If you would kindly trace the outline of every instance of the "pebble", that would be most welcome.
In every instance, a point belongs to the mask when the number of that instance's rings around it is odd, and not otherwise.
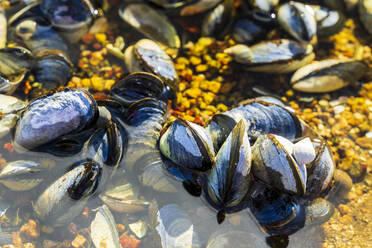
[[[192,98],[196,98],[200,96],[202,92],[199,88],[192,88],[185,90],[184,94]]]

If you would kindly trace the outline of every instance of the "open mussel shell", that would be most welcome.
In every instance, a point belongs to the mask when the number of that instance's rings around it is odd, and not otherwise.
[[[54,226],[60,226],[67,223],[80,214],[84,207],[88,198],[93,194],[101,182],[100,182],[101,166],[93,161],[86,161],[75,165],[74,164],[72,169],[58,179],[53,183],[41,194],[33,205],[33,208],[36,215],[40,220]]]
[[[125,182],[111,189],[108,189],[104,194],[100,195],[101,200],[111,209],[117,212],[126,213],[132,213],[144,211],[150,206],[150,202],[139,198],[139,193],[138,189],[134,187],[131,183]]]
[[[319,37],[327,37],[335,34],[342,30],[343,27],[346,19],[344,15],[340,12],[336,10],[332,10],[318,5],[309,5],[312,7],[317,24],[317,33]]]
[[[86,33],[87,33],[90,26],[93,21],[92,13],[91,13],[88,5],[89,1],[79,0],[71,0],[67,1],[63,0],[43,0],[40,6],[41,11],[52,24],[53,27],[63,35],[66,39],[72,43],[76,42]]]
[[[363,24],[367,31],[371,34],[372,34],[372,4],[370,0],[361,0],[358,2],[359,18],[360,20]]]
[[[214,153],[212,140],[202,127],[196,124],[179,119],[177,119],[166,127],[167,128],[160,138],[159,146],[162,154],[180,167],[202,171],[208,170],[212,167],[214,160]]]
[[[156,11],[148,5],[140,3],[131,3],[131,4],[122,6],[119,10],[119,14],[122,19],[142,34],[150,39],[160,43],[164,45],[169,48],[175,49],[179,49],[181,44],[180,39],[178,35],[176,30],[170,22],[168,18],[162,12]]]
[[[322,193],[330,184],[335,171],[335,163],[331,152],[329,147],[325,142],[321,142],[319,147],[317,149],[317,154],[315,159],[308,167],[308,172],[307,187],[306,185],[307,191],[307,195],[315,197]]]
[[[14,141],[15,145],[19,148],[22,147],[30,150],[54,140],[57,138],[67,134],[77,132],[89,127],[98,118],[98,107],[93,97],[87,92],[83,90],[71,89],[66,89],[56,93],[40,98],[31,103],[23,113],[16,126]]]
[[[0,94],[0,111],[1,115],[0,120],[0,139],[9,134],[10,132],[16,124],[16,122],[19,116],[17,112],[18,112],[25,108],[26,104],[18,98],[11,96]]]
[[[32,63],[33,59],[31,52],[24,48],[20,47],[14,47],[10,48],[6,48],[0,49],[0,93],[5,94],[12,94],[16,90],[18,86],[23,80],[26,74],[31,68]]]
[[[105,247],[120,248],[122,247],[120,243],[119,236],[116,223],[112,214],[109,209],[106,205],[101,205],[103,206],[99,207],[95,217],[91,224],[90,229],[90,235],[93,243],[96,248]]]
[[[9,163],[1,170],[0,175],[0,183],[11,190],[16,191],[27,191],[32,189],[39,185],[43,180],[45,176],[45,172],[49,169],[36,162],[32,161],[21,160],[17,160]]]
[[[158,245],[165,248],[178,247],[182,247],[199,248],[203,246],[200,241],[194,226],[186,212],[177,205],[175,204],[170,204],[164,206],[158,210],[155,217],[157,221],[157,225],[155,228],[160,239],[161,244]]]
[[[326,59],[328,60],[318,61],[314,62],[301,68],[294,73],[291,79],[292,87],[296,90],[304,92],[315,93],[323,93],[337,90],[357,81],[360,78],[367,72],[368,68],[367,64],[363,61],[355,60],[348,60]]]
[[[305,212],[304,207],[300,204],[296,198],[287,194],[268,187],[260,183],[256,183],[253,191],[251,195],[251,199],[249,208],[250,212],[264,230],[271,235],[289,235],[301,229],[305,224]]]
[[[264,41],[249,47],[245,45],[241,44],[225,49],[225,53],[226,53],[233,57],[233,60],[241,64],[245,65],[245,69],[251,71],[267,73],[288,73],[296,70],[311,62],[314,58],[313,47],[309,44],[302,44],[295,41],[283,39],[278,40]]]
[[[291,142],[282,137],[270,134],[266,134],[259,137],[256,141],[252,149],[252,171],[255,177],[277,189],[293,194],[304,195],[306,191],[306,175],[304,172],[304,167],[296,162],[291,153],[287,144]]]
[[[277,13],[278,19],[279,24],[290,34],[296,39],[301,42],[316,43],[317,39],[316,37],[317,31],[317,27],[316,22],[312,8],[308,5],[299,2],[291,1],[287,3],[280,6]]]
[[[149,73],[143,72],[136,72],[138,73],[133,73],[129,75],[122,80],[114,84],[111,90],[111,95],[117,100],[124,105],[128,106],[136,101],[140,100],[143,98],[148,97],[159,98],[164,89],[164,85],[161,79],[154,75]]]
[[[204,192],[207,200],[215,209],[219,211],[218,221],[220,224],[223,220],[223,212],[230,212],[239,211],[244,204],[244,200],[247,198],[250,188],[252,180],[251,169],[251,149],[244,122],[241,120],[234,128],[216,155],[215,163],[208,175],[207,183],[205,185]]]

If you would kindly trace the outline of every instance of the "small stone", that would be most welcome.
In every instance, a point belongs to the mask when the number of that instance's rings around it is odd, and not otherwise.
[[[86,88],[89,88],[91,85],[91,80],[89,78],[85,78],[81,80],[82,86]]]
[[[72,246],[76,248],[83,247],[84,243],[86,242],[86,238],[83,236],[79,234],[77,234],[75,238],[71,243]]]
[[[201,58],[195,56],[191,56],[190,59],[190,63],[195,66],[199,65],[202,61]]]
[[[84,35],[83,34],[82,39],[83,43],[88,44],[88,45],[93,43],[94,42],[94,38],[93,34],[89,33],[88,33]]]
[[[350,208],[346,205],[344,204],[340,204],[339,207],[340,213],[343,215],[348,214],[350,212]]]
[[[105,85],[104,81],[102,77],[93,76],[91,79],[92,86],[93,90],[99,91],[103,91],[105,89]]]
[[[218,93],[221,87],[221,83],[220,83],[216,81],[210,81],[208,86],[208,90],[216,94],[217,93]]]
[[[28,223],[24,224],[21,228],[20,231],[21,233],[25,233],[28,237],[33,238],[38,238],[40,236],[40,232],[38,224],[33,220],[29,220]]]
[[[210,104],[212,103],[215,97],[216,96],[212,93],[210,92],[206,92],[208,93],[203,94],[203,98],[205,103],[209,105]]]
[[[144,237],[146,235],[147,229],[147,225],[144,221],[140,220],[134,223],[129,224],[129,227],[132,232],[140,239]]]
[[[185,90],[187,87],[187,83],[183,82],[180,82],[179,85],[179,89],[181,92]]]
[[[188,89],[185,91],[184,92],[185,95],[192,98],[196,98],[200,96],[202,92],[199,88],[192,88]]]
[[[228,110],[228,107],[226,105],[222,104],[218,104],[216,107],[218,108],[216,109],[222,112],[224,112]]]
[[[319,103],[319,105],[325,108],[327,108],[329,105],[328,101],[324,100],[320,100]]]
[[[198,64],[200,65],[196,66],[195,70],[197,71],[195,72],[204,72],[208,70],[208,65],[204,64]]]
[[[107,39],[106,34],[102,33],[96,33],[95,36],[96,40],[103,45],[106,43]]]

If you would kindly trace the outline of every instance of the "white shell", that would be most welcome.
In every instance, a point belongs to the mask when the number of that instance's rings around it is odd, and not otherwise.
[[[308,138],[303,139],[296,143],[294,145],[293,155],[296,160],[299,164],[307,164],[311,162],[315,159],[316,155],[315,150],[311,141],[310,138],[306,137]]]
[[[116,224],[112,215],[107,206],[103,204],[98,210],[96,214],[95,218],[92,222],[90,227],[91,229],[91,238],[96,248],[106,247],[115,248],[121,248],[118,232],[116,228]]]

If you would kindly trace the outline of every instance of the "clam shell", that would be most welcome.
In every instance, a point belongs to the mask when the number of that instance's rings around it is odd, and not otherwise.
[[[103,205],[98,210],[96,214],[95,218],[92,222],[90,227],[91,233],[91,238],[95,247],[98,248],[105,247],[120,248],[122,247],[120,243],[119,236],[114,218],[109,210],[107,206]]]
[[[327,92],[334,91],[346,86],[351,83],[356,81],[360,78],[367,72],[368,68],[365,62],[356,60],[347,60],[327,59],[329,60],[317,61],[312,63],[301,68],[294,73],[291,79],[292,87],[296,90],[304,92],[315,93],[322,93]]]
[[[275,188],[286,191],[286,192],[299,195],[304,195],[306,191],[306,178],[302,170],[292,156],[290,152],[286,150],[284,145],[280,142],[281,138],[278,140],[276,135],[267,134],[259,137],[254,145],[252,149],[252,171],[254,176]]]

